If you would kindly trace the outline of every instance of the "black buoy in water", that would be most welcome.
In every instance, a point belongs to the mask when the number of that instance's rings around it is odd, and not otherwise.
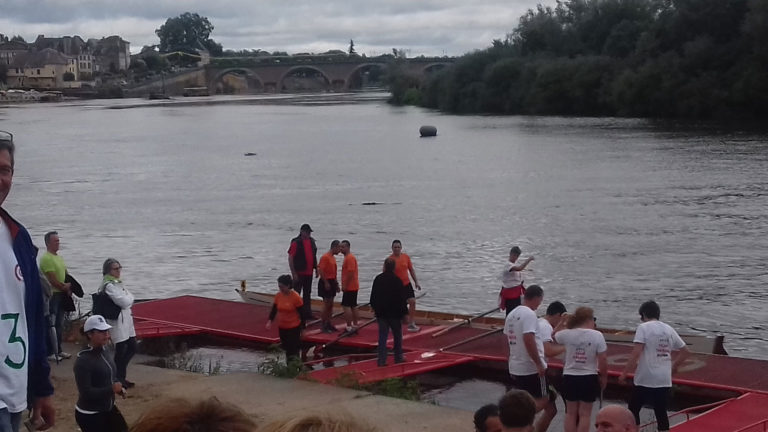
[[[433,137],[437,135],[437,129],[435,126],[423,125],[425,126],[421,126],[419,130],[421,137]]]

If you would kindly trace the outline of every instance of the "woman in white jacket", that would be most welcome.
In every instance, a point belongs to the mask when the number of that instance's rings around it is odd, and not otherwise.
[[[111,333],[111,338],[115,345],[115,356],[114,360],[117,368],[116,375],[124,388],[132,388],[136,384],[126,379],[127,366],[136,351],[136,335],[131,308],[134,302],[134,297],[124,286],[120,278],[122,266],[115,258],[107,258],[103,265],[103,280],[98,291],[105,291],[112,301],[122,309],[116,320],[106,320],[112,326]]]

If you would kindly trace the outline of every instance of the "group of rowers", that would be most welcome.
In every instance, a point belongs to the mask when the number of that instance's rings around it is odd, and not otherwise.
[[[536,412],[542,412],[535,425],[535,432],[545,432],[557,412],[555,386],[566,402],[565,432],[585,432],[589,430],[593,403],[600,397],[607,384],[607,346],[603,334],[596,330],[596,318],[592,308],[581,306],[569,315],[563,303],[556,301],[549,304],[544,317],[538,318],[535,311],[543,304],[544,290],[538,285],[524,286],[522,273],[535,258],[520,259],[521,249],[515,245],[510,251],[507,266],[501,277],[502,286],[499,296],[499,307],[506,311],[504,330],[509,346],[508,364],[512,387],[528,392],[535,401]],[[331,321],[334,297],[341,291],[347,333],[355,333],[359,325],[357,312],[359,284],[357,260],[351,252],[351,242],[333,240],[328,251],[317,260],[317,249],[310,225],[303,224],[297,237],[292,239],[288,251],[291,274],[278,277],[278,289],[266,328],[277,318],[280,339],[288,358],[299,356],[301,331],[307,318],[311,316],[311,300],[312,280],[317,277],[317,294],[324,300],[320,320],[323,332],[332,333],[338,331]],[[685,344],[674,329],[660,320],[660,307],[655,301],[647,301],[639,307],[641,323],[635,332],[633,352],[618,380],[624,381],[628,373],[634,373],[634,391],[628,406],[638,425],[640,408],[647,402],[653,406],[660,432],[668,430],[667,401],[671,385],[671,376],[688,354]],[[406,321],[408,331],[420,331],[415,322],[415,290],[421,289],[409,256],[402,252],[402,243],[396,239],[392,243],[392,254],[385,260],[382,273],[375,278],[371,294],[371,302],[379,327],[378,365],[386,366],[388,332],[393,333],[395,362],[403,362],[401,322]],[[548,370],[546,358],[564,355],[564,367],[560,378]],[[335,256],[340,253],[344,255],[340,285],[337,280],[337,267]],[[672,353],[679,350],[680,354],[673,361]]]
[[[300,228],[300,234],[291,241],[288,251],[291,275],[281,275],[277,281],[279,290],[275,297],[266,327],[270,328],[276,319],[281,342],[288,361],[299,356],[301,332],[311,314],[312,280],[317,277],[317,295],[323,299],[323,307],[319,318],[322,333],[333,333],[339,331],[332,323],[333,302],[336,295],[342,293],[341,303],[346,321],[345,335],[355,333],[360,325],[357,311],[359,286],[359,279],[357,259],[351,252],[350,240],[333,240],[327,252],[317,259],[317,245],[311,235],[313,231],[309,224],[303,224]],[[386,344],[389,331],[393,333],[395,362],[403,362],[401,321],[406,320],[408,332],[417,332],[421,329],[415,323],[415,290],[421,289],[409,255],[402,252],[402,242],[395,239],[392,243],[392,254],[385,260],[382,273],[374,279],[369,305],[374,311],[379,328],[378,364],[385,367],[387,353]],[[338,270],[335,256],[340,253],[344,256],[341,272],[341,283],[337,280]]]
[[[508,268],[502,280],[501,305],[506,311],[504,331],[509,343],[509,371],[512,387],[525,391],[534,397],[536,412],[543,412],[536,422],[534,431],[545,432],[557,412],[555,402],[558,391],[565,401],[566,411],[564,426],[565,432],[589,432],[593,404],[606,388],[608,375],[607,345],[603,334],[596,330],[596,319],[593,308],[582,306],[569,315],[564,305],[557,300],[549,304],[544,317],[538,318],[535,312],[543,303],[544,291],[538,284],[524,287],[521,272],[534,260],[532,256],[518,264],[521,251],[517,245],[510,250]],[[637,328],[633,341],[634,345],[630,358],[619,377],[619,382],[624,382],[629,373],[634,373],[634,389],[627,408],[634,416],[636,425],[640,424],[639,412],[646,402],[653,407],[659,431],[668,431],[667,399],[672,386],[671,377],[689,354],[685,343],[674,329],[660,320],[660,306],[654,301],[645,301],[638,310],[642,323]],[[548,368],[546,358],[564,354],[564,365],[561,378]],[[672,351],[680,351],[673,362]]]

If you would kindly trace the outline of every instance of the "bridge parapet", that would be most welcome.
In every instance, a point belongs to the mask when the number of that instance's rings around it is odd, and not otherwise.
[[[257,85],[260,91],[281,93],[288,77],[296,73],[307,72],[315,75],[324,82],[325,90],[348,90],[354,75],[366,69],[373,68],[388,69],[397,62],[393,56],[368,57],[340,55],[302,56],[227,57],[215,58],[205,67],[208,86],[212,93],[217,92],[217,87],[222,87],[222,79],[229,74],[236,74]],[[447,66],[454,62],[453,58],[440,57],[434,58],[421,57],[404,60],[405,67],[410,73],[424,77],[433,69]]]

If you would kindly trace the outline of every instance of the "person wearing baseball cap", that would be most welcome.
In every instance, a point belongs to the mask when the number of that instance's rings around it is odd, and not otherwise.
[[[116,368],[112,355],[105,353],[105,346],[109,343],[110,337],[109,331],[111,327],[102,315],[93,315],[84,322],[83,331],[88,341],[88,347],[78,353],[74,368],[74,372],[79,395],[75,410],[75,419],[82,432],[98,432],[108,430],[118,432],[127,432],[127,423],[115,404],[115,394],[125,395],[125,390],[116,375]]]

